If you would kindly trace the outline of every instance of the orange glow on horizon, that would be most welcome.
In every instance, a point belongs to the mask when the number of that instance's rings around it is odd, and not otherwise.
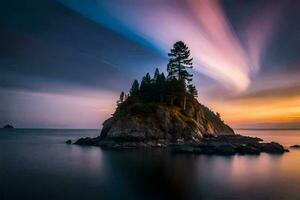
[[[214,110],[216,110],[221,113],[223,119],[228,123],[234,126],[238,126],[245,123],[249,124],[262,123],[296,123],[300,121],[300,95],[294,97],[270,98],[262,98],[254,99],[238,100],[219,102],[214,102],[213,105]]]

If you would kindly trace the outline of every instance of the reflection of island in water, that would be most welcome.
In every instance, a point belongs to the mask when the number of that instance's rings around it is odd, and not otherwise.
[[[124,200],[157,199],[182,199],[186,200],[211,199],[299,199],[300,181],[300,151],[292,148],[291,152],[279,156],[263,153],[258,156],[219,156],[171,154],[159,150],[149,151],[136,150],[126,151],[107,151],[100,148],[90,147],[83,147],[76,145],[66,145],[61,142],[70,139],[74,140],[80,135],[87,135],[95,137],[99,134],[99,130],[29,129],[0,129],[0,172],[1,176],[0,187],[1,199],[70,199],[74,200],[91,199],[120,199]],[[264,139],[266,142],[275,141],[287,146],[294,144],[300,144],[300,131],[288,131],[234,130],[241,134]],[[36,189],[32,193],[32,188]]]
[[[15,127],[11,126],[13,125],[7,124],[2,127],[5,129],[13,129]]]
[[[198,94],[196,87],[192,83],[193,74],[188,71],[193,67],[189,49],[183,42],[180,41],[175,43],[169,54],[169,62],[167,66],[167,77],[156,68],[153,78],[148,73],[143,77],[141,83],[135,79],[128,95],[121,91],[120,98],[117,102],[117,108],[112,117],[108,119],[103,123],[103,127],[100,136],[96,138],[82,138],[75,142],[75,144],[84,145],[91,145],[117,149],[130,148],[150,148],[154,147],[165,148],[171,148],[172,152],[181,153],[214,154],[231,155],[236,153],[243,154],[260,154],[260,152],[275,153],[284,153],[285,149],[279,143],[261,143],[260,138],[253,138],[236,135],[231,127],[224,123],[219,113],[215,113],[205,106],[199,103],[196,98]]]

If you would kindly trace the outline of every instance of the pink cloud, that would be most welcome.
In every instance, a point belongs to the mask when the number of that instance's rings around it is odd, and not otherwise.
[[[276,26],[280,19],[281,15],[279,14],[282,10],[282,4],[275,3],[277,4],[271,4],[267,6],[261,5],[257,8],[257,12],[255,12],[244,26],[244,41],[246,45],[246,49],[249,55],[251,62],[251,69],[253,73],[257,72],[260,69],[261,65],[262,54],[275,31],[277,27]]]
[[[190,47],[194,60],[195,70],[217,81],[224,87],[232,91],[232,93],[239,93],[245,91],[251,83],[252,74],[258,71],[260,67],[261,56],[272,33],[274,22],[279,14],[275,6],[265,10],[266,13],[258,14],[254,11],[252,16],[245,21],[245,41],[240,41],[227,18],[224,10],[218,0],[132,0],[128,1],[124,0],[96,0],[93,5],[100,10],[104,9],[111,23],[107,24],[107,20],[99,18],[99,13],[95,12],[88,12],[87,16],[91,19],[106,26],[123,35],[132,39],[132,35],[137,35],[150,43],[166,55],[173,43],[179,40],[183,40]],[[243,42],[246,44],[244,49]]]

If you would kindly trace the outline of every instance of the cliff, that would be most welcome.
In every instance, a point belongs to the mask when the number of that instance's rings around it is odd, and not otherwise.
[[[109,139],[117,138],[143,140],[155,140],[160,139],[175,140],[179,139],[192,140],[198,140],[207,135],[233,135],[234,131],[219,118],[216,114],[206,107],[198,102],[195,98],[192,98],[187,101],[186,110],[183,111],[181,107],[155,103],[143,103],[136,100],[129,100],[121,104],[117,109],[111,118],[107,119],[103,124],[102,130],[100,134],[101,138],[111,138]]]
[[[224,155],[245,154],[257,155],[262,152],[269,153],[281,154],[287,151],[283,146],[275,142],[267,143],[263,143],[261,139],[238,135],[236,135],[232,129],[221,120],[220,116],[198,102],[194,97],[190,96],[187,99],[185,111],[179,106],[155,102],[144,102],[137,96],[128,98],[119,104],[113,116],[104,122],[100,136],[93,138],[80,138],[74,144],[81,145],[87,145],[98,146],[108,149],[124,149],[141,148],[145,149],[160,148],[164,148],[169,150],[173,153],[212,154]],[[70,139],[65,143],[71,144]]]

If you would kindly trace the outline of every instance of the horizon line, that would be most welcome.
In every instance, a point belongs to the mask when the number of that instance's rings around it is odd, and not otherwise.
[[[43,127],[45,128],[37,127],[33,128],[23,127],[15,127],[12,129],[41,129],[39,130],[44,129],[61,130],[100,130],[103,128],[54,128],[48,127],[50,128]],[[232,128],[235,130],[300,130],[300,127],[294,128],[266,128],[268,127],[262,128],[252,128],[247,127],[243,128]],[[0,128],[1,129],[6,129],[4,128]]]

